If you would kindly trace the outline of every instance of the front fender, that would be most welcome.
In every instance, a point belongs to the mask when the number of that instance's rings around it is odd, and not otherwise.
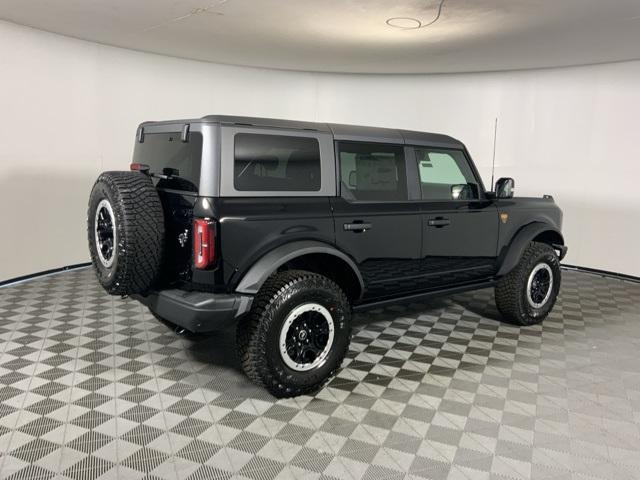
[[[281,266],[287,262],[303,255],[321,253],[335,256],[346,263],[353,271],[357,278],[360,285],[360,292],[364,291],[364,282],[357,266],[350,257],[330,245],[316,241],[309,240],[307,241],[297,241],[282,245],[268,252],[255,263],[246,273],[240,281],[236,289],[237,293],[256,295],[266,279],[271,275]]]
[[[555,227],[548,223],[536,221],[526,225],[517,231],[508,246],[501,253],[499,259],[499,268],[496,276],[503,276],[509,273],[518,263],[528,244],[540,235],[549,232],[558,236],[562,241],[561,243],[553,242],[554,249],[560,250],[560,260],[567,251],[561,232]]]

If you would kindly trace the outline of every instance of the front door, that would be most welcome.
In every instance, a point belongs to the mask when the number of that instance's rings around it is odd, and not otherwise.
[[[463,284],[489,278],[496,272],[496,267],[499,221],[497,209],[492,201],[485,198],[478,176],[463,150],[415,147],[413,151],[417,165],[421,197],[419,204],[422,217],[423,234],[422,247],[422,264],[424,288],[429,289]]]
[[[390,297],[416,290],[416,281],[420,260],[422,221],[418,203],[408,200],[405,148],[401,145],[353,142],[339,142],[337,148],[339,167],[340,197],[331,199],[335,225],[336,245],[356,261],[363,277],[366,290],[365,295],[367,299]]]

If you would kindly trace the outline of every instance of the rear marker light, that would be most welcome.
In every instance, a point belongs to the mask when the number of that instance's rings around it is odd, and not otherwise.
[[[130,166],[130,170],[133,171],[139,171],[145,173],[149,171],[150,169],[149,165],[138,163],[132,163]]]
[[[193,248],[194,264],[197,269],[204,269],[211,265],[215,260],[215,226],[213,222],[205,219],[197,219],[194,221],[193,232]]]

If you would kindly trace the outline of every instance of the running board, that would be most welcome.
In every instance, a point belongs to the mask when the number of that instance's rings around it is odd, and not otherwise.
[[[359,312],[399,304],[410,303],[434,297],[450,295],[469,291],[492,287],[497,284],[497,280],[491,279],[473,283],[424,292],[416,293],[405,296],[395,297],[369,302],[362,303],[353,306],[353,312]]]

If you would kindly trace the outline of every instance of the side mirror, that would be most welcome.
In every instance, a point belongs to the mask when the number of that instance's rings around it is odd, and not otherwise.
[[[514,194],[515,184],[513,178],[507,177],[502,177],[496,181],[495,188],[495,194],[496,198],[512,198]]]
[[[457,184],[451,186],[451,198],[455,200],[466,200],[472,198],[471,189],[468,184]]]

